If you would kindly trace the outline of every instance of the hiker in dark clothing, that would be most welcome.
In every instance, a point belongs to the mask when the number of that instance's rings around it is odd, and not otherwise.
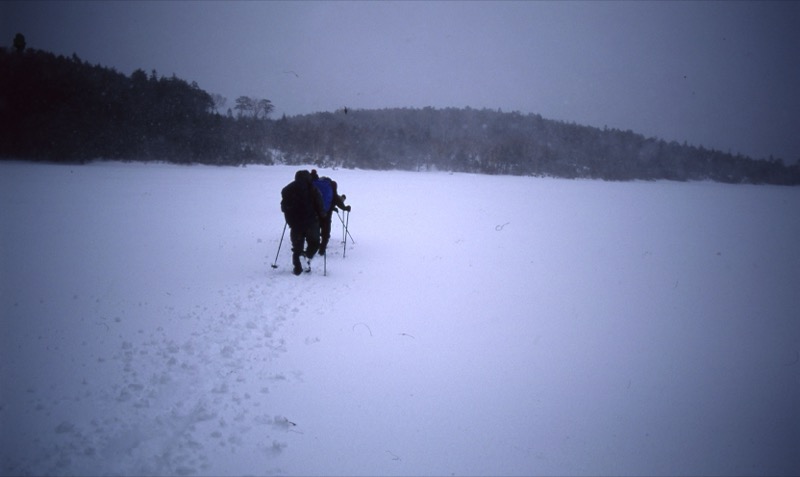
[[[320,193],[312,184],[311,175],[308,170],[301,170],[296,173],[294,181],[282,189],[281,209],[290,228],[290,237],[292,245],[294,274],[299,275],[302,271],[301,256],[305,257],[310,262],[320,245],[320,223],[324,220],[325,214]]]
[[[338,187],[336,182],[327,177],[319,177],[316,170],[312,170],[311,175],[314,186],[320,191],[323,203],[324,216],[320,223],[322,240],[319,250],[319,255],[324,255],[330,238],[332,215],[336,207],[349,212],[351,210],[351,206],[345,204],[346,195],[338,195]]]

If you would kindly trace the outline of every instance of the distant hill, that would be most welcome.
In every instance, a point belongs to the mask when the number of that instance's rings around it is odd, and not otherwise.
[[[0,159],[18,159],[78,163],[96,160],[157,161],[227,165],[286,163],[376,169],[426,170],[431,169],[494,174],[528,175],[613,180],[709,180],[734,183],[800,184],[800,165],[786,166],[781,160],[761,160],[645,137],[630,131],[597,128],[544,119],[539,115],[481,109],[418,109],[344,110],[270,119],[271,102],[242,96],[236,99],[236,113],[219,114],[213,97],[193,83],[136,69],[129,77],[109,68],[89,64],[75,55],[69,58],[34,49],[12,50],[0,48]]]
[[[414,109],[351,110],[283,118],[271,126],[271,143],[285,155],[280,160],[289,163],[312,163],[371,169],[434,169],[495,174],[529,175],[612,180],[711,180],[725,182],[800,184],[800,170],[797,166],[787,167],[779,160],[754,160],[747,157],[645,137],[630,131],[603,129],[544,119],[540,115],[488,110],[423,108]]]

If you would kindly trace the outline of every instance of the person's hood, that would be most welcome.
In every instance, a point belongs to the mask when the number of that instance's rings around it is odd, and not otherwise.
[[[311,174],[306,170],[299,170],[298,172],[297,170],[295,177],[295,181],[300,183],[307,184],[311,182]]]

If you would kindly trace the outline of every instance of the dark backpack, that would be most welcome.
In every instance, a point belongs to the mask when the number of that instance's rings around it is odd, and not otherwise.
[[[331,183],[331,179],[327,177],[323,177],[319,179],[314,181],[314,186],[319,190],[322,197],[323,207],[323,211],[327,213],[331,210],[331,207],[333,199],[333,188]]]

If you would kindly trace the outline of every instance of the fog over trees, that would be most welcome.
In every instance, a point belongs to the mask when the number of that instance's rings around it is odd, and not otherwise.
[[[612,180],[709,180],[734,183],[800,184],[800,166],[774,158],[760,159],[644,136],[631,131],[592,127],[545,119],[541,115],[473,108],[353,110],[349,109],[273,119],[274,104],[269,99],[239,96],[230,108],[227,98],[201,90],[196,83],[139,69],[128,76],[111,69],[84,61],[74,54],[70,58],[26,47],[24,36],[16,36],[11,49],[0,48],[0,159],[79,163],[98,160],[155,161],[225,165],[264,164],[316,164],[321,167],[449,171]]]

